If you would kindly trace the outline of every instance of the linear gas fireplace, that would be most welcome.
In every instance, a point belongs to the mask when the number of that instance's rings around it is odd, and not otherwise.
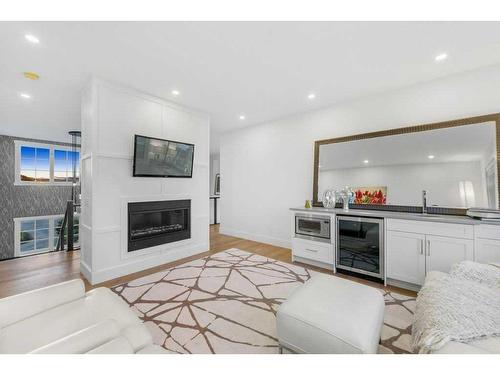
[[[167,201],[141,202],[128,203],[128,250],[129,252],[163,244],[182,240],[190,238],[190,216],[191,200],[171,200]]]

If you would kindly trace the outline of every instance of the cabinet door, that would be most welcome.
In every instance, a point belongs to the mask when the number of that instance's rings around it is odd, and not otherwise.
[[[475,261],[482,263],[500,263],[500,240],[484,239],[477,239],[476,244]]]
[[[386,260],[387,268],[386,273],[387,277],[393,279],[419,285],[422,285],[425,277],[425,261],[424,244],[425,236],[420,234],[392,231],[387,231],[386,244]]]
[[[426,235],[426,272],[433,271],[449,272],[452,265],[464,260],[473,260],[473,255],[474,241],[472,240]]]

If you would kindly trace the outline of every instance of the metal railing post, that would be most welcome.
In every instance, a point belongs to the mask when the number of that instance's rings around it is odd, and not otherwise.
[[[67,250],[70,251],[74,250],[74,205],[73,201],[68,201],[67,204],[67,209],[66,209],[68,217],[67,224],[67,234],[68,242]]]

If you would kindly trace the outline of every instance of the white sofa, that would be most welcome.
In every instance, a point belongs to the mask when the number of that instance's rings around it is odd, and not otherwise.
[[[85,294],[84,281],[77,279],[6,298],[0,299],[0,353],[51,353],[64,354],[97,353],[109,354],[120,353],[130,354],[137,353],[145,354],[166,353],[160,346],[154,345],[149,331],[123,300],[107,288],[97,288]]]
[[[489,338],[476,340],[466,343],[451,341],[444,345],[441,349],[429,352],[432,354],[500,354],[500,337],[491,337]],[[426,277],[426,281],[434,277],[438,277],[444,274],[438,271],[433,271]]]
[[[453,336],[461,334],[454,327],[459,325],[455,324],[449,332],[441,326],[450,319],[456,322],[466,319],[473,327],[475,321],[482,322],[488,317],[495,316],[500,318],[500,264],[482,264],[469,261],[463,261],[452,266],[450,273],[444,273],[437,271],[432,271],[427,274],[424,284],[417,298],[416,308],[412,330],[415,348],[413,349],[436,354],[500,354],[500,336],[494,336],[494,331],[487,337],[464,342],[452,340],[441,346],[436,334],[444,330],[441,334]],[[464,335],[471,335],[471,328],[466,326]],[[485,331],[481,324],[477,324],[477,330]],[[495,323],[490,323],[498,330],[498,318]],[[475,306],[484,303],[488,304],[479,309]],[[431,349],[434,344],[437,349]],[[466,301],[459,300],[463,297]]]

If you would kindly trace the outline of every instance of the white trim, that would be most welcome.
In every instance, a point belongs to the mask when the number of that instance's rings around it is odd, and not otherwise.
[[[95,233],[106,233],[121,232],[121,227],[117,225],[118,226],[110,226],[97,229],[94,230]],[[87,228],[89,227],[87,226],[86,226]]]
[[[94,157],[106,159],[117,159],[122,160],[133,161],[133,156],[127,155],[129,154],[111,153],[94,153]],[[199,168],[209,168],[209,163],[195,162],[193,162],[193,167],[195,166]],[[84,156],[86,157],[81,157],[81,160],[92,157],[89,155]],[[137,177],[140,178],[142,177]]]
[[[92,274],[91,269],[87,264],[87,263],[82,260],[84,259],[80,259],[80,272],[89,283],[92,284]]]
[[[165,264],[192,256],[204,252],[209,251],[209,243],[201,243],[188,247],[177,247],[167,252],[161,253],[154,257],[146,257],[136,260],[132,263],[124,263],[91,272],[86,264],[83,273],[86,279],[93,285],[120,277],[126,275]],[[178,245],[180,242],[176,242]]]
[[[119,85],[109,81],[110,80],[104,80],[94,75],[91,79],[91,84],[93,83],[100,87],[111,89],[125,93],[129,95],[159,104],[180,111],[191,114],[204,119],[210,121],[210,115],[204,112],[191,108],[189,108],[159,97],[151,95],[133,88],[122,85]]]
[[[87,153],[83,155],[81,153],[80,158],[81,161],[92,158],[92,153]]]
[[[39,142],[35,142],[20,140],[14,140],[15,150],[15,166],[14,171],[15,175],[14,182],[14,186],[72,186],[73,182],[62,182],[54,181],[54,162],[55,164],[54,151],[56,150],[69,151],[73,151],[72,147],[70,146]],[[20,180],[21,164],[20,148],[24,146],[29,147],[49,149],[49,182],[24,181]],[[77,152],[82,153],[79,146]],[[80,164],[80,179],[81,177],[81,162]]]

